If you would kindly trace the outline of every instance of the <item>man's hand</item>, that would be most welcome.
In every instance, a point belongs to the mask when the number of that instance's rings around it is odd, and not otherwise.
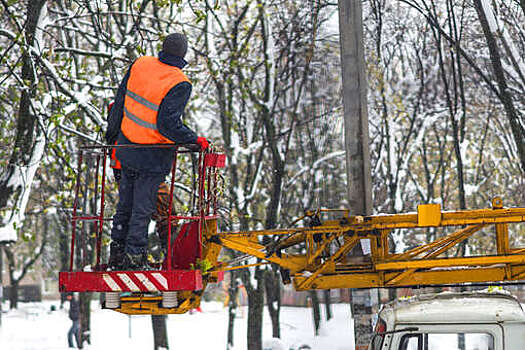
[[[201,151],[207,149],[209,146],[208,140],[206,138],[202,137],[198,137],[196,143],[201,146]]]

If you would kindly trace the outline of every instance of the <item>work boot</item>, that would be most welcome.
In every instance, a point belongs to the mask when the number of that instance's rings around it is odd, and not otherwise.
[[[123,259],[122,269],[125,270],[133,270],[137,271],[150,270],[150,267],[147,260],[147,253],[143,253],[135,254],[125,253],[125,255]]]
[[[109,259],[108,264],[109,269],[114,270],[118,270],[122,269],[123,262],[124,258],[124,245],[121,243],[117,241],[112,241],[110,244],[110,255]]]

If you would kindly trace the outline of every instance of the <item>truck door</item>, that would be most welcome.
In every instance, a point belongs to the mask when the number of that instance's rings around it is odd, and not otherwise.
[[[410,333],[404,332],[394,333],[391,350],[504,350],[502,328],[497,324],[435,324],[431,325],[399,325],[395,328],[401,330],[408,327],[417,327],[419,331]]]

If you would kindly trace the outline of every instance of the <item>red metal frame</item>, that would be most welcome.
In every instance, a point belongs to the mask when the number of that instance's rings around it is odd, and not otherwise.
[[[170,263],[165,264],[165,269],[150,271],[105,271],[107,264],[101,264],[101,258],[103,227],[104,222],[113,219],[104,217],[105,203],[107,158],[113,148],[146,147],[155,147],[172,148],[175,154],[171,169],[171,176],[167,243],[167,262],[172,261],[172,246],[171,242],[173,222],[178,220],[199,221],[199,244],[202,244],[201,237],[206,220],[217,218],[217,198],[216,194],[217,178],[216,168],[221,168],[225,166],[225,155],[213,153],[208,150],[199,152],[197,189],[198,197],[196,204],[196,211],[199,216],[188,216],[172,215],[174,183],[177,166],[177,158],[182,153],[189,153],[194,146],[174,145],[106,145],[83,147],[79,150],[72,217],[72,230],[69,272],[59,272],[59,286],[61,291],[68,292],[74,291],[79,292],[89,291],[96,292],[111,292],[115,290],[108,281],[115,281],[113,287],[118,285],[121,291],[134,291],[149,292],[153,289],[160,291],[196,290],[202,289],[202,277],[199,270],[174,270]],[[75,244],[77,237],[77,225],[78,221],[96,221],[95,230],[95,264],[91,267],[91,271],[74,271]],[[95,179],[94,196],[99,212],[89,215],[78,215],[79,196],[82,179],[82,167],[86,152],[93,154],[97,157],[95,169],[85,169],[95,172]],[[100,166],[102,177],[99,184]],[[100,198],[97,197],[100,186]],[[157,281],[166,281],[165,285]],[[179,147],[186,147],[182,152]],[[212,208],[214,215],[209,215]],[[130,288],[129,285],[137,287]],[[214,176],[212,181],[212,172]],[[125,281],[129,282],[128,286]]]
[[[59,287],[60,291],[70,291],[73,286],[76,292],[153,292],[176,291],[188,290],[186,291],[201,290],[203,287],[202,277],[199,270],[160,270],[156,271],[111,271],[79,272],[66,272],[60,273],[59,280]]]

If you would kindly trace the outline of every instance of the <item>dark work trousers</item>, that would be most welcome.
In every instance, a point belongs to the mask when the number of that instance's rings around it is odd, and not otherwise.
[[[68,345],[70,348],[74,348],[73,338],[73,336],[75,340],[77,345],[77,348],[80,348],[79,335],[80,328],[79,321],[80,320],[74,320],[72,321],[72,325],[70,328],[68,332]]]
[[[144,173],[122,167],[121,179],[119,183],[119,202],[113,220],[111,235],[112,240],[125,245],[125,249],[127,253],[134,255],[142,254],[147,252],[148,236],[148,228],[152,215],[156,208],[156,202],[158,189],[160,184],[164,179],[165,175],[157,173]]]

